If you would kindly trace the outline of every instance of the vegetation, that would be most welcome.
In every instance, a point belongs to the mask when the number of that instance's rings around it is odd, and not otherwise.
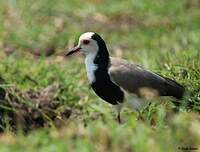
[[[192,151],[196,152],[200,150],[200,45],[200,0],[194,0],[128,0],[124,1],[116,0],[87,0],[83,1],[73,0],[41,0],[11,0],[5,1],[1,0],[0,5],[0,88],[0,131],[0,152],[18,152],[22,151],[35,152],[55,152],[78,151],[82,152],[97,151],[101,152],[108,151],[125,152],[129,151],[138,152],[171,152]],[[57,55],[76,44],[80,34],[87,31],[94,31],[100,34],[106,41],[111,55],[127,59],[142,65],[147,68],[160,74],[174,79],[186,87],[186,94],[179,107],[175,107],[168,98],[162,99],[162,102],[155,102],[148,105],[141,111],[141,119],[137,113],[125,108],[122,114],[123,124],[119,125],[115,119],[116,112],[95,95],[88,85],[83,59],[81,55],[67,59]]]

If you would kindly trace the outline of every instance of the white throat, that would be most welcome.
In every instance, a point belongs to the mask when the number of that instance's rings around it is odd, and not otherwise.
[[[87,76],[89,80],[90,84],[96,81],[95,74],[94,73],[97,68],[98,68],[96,64],[95,65],[94,60],[95,58],[97,53],[90,53],[86,55],[85,62],[87,74]]]

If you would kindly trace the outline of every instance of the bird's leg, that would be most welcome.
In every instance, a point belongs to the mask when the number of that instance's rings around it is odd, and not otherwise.
[[[121,124],[122,123],[121,118],[120,111],[121,113],[122,104],[120,104],[116,106],[117,112],[117,118],[116,118],[119,124]]]
[[[121,120],[120,111],[117,116],[117,120],[119,124],[121,124]]]
[[[141,112],[139,110],[137,111],[138,113],[137,120],[142,120],[143,122],[144,119]]]

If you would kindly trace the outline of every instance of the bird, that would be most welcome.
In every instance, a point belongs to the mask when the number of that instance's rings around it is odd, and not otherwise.
[[[182,85],[171,79],[152,72],[137,64],[126,60],[110,56],[105,42],[102,37],[98,34],[94,32],[87,32],[82,34],[79,38],[78,45],[69,50],[65,54],[66,57],[70,56],[75,53],[82,52],[85,56],[85,64],[90,86],[96,94],[98,96],[102,99],[110,104],[115,106],[117,110],[117,119],[120,124],[121,122],[121,118],[120,113],[123,106],[126,105],[136,111],[139,111],[145,104],[145,99],[153,99],[157,97],[164,96],[168,96],[173,97],[176,101],[181,100],[184,94],[185,89]]]

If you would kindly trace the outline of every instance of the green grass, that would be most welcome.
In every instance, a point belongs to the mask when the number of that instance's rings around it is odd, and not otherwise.
[[[200,151],[200,119],[199,115],[200,109],[200,14],[199,8],[200,4],[193,0],[171,0],[167,1],[163,0],[136,0],[118,1],[110,0],[106,1],[102,0],[88,0],[84,1],[72,0],[45,0],[39,1],[12,0],[8,1],[0,1],[0,76],[4,78],[6,83],[2,85],[8,91],[16,88],[21,92],[31,89],[36,91],[56,83],[59,87],[55,94],[55,98],[60,102],[62,106],[67,106],[72,109],[72,113],[69,119],[65,120],[61,128],[54,125],[30,131],[28,134],[24,134],[20,129],[15,133],[11,132],[8,124],[5,133],[0,134],[0,152],[17,151],[40,152],[55,152],[78,151],[83,152],[104,151],[167,152],[178,152],[185,151],[180,149],[190,147],[199,148],[193,152]],[[83,58],[79,55],[75,56],[70,59],[61,59],[55,56],[46,58],[44,56],[37,58],[30,53],[36,49],[43,51],[48,47],[53,46],[57,52],[61,52],[72,44],[76,43],[80,34],[87,31],[94,31],[100,34],[106,41],[111,54],[138,63],[151,70],[168,77],[176,80],[186,87],[186,93],[178,112],[174,112],[174,106],[169,101],[169,99],[163,99],[161,104],[158,103],[152,104],[141,111],[143,120],[137,120],[139,114],[126,110],[122,113],[124,124],[119,126],[115,120],[115,112],[105,103],[100,100],[89,87],[86,75]],[[4,52],[6,50],[12,50],[13,54],[6,56]]]

